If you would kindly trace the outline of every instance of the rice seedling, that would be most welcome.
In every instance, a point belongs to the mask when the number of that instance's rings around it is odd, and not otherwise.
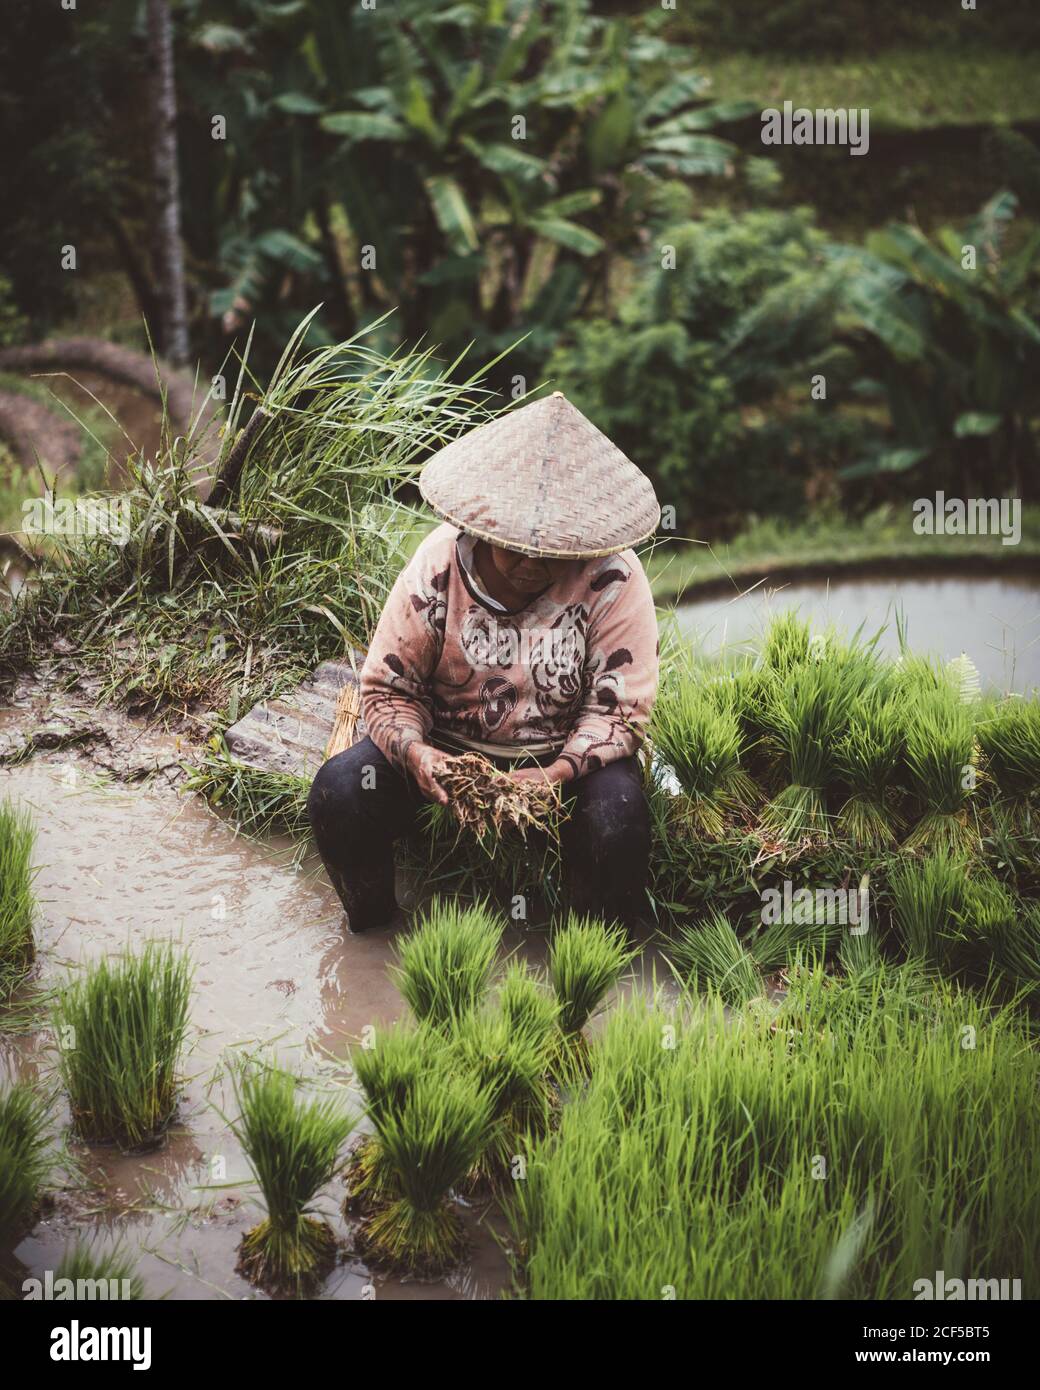
[[[838,815],[839,826],[855,844],[868,846],[885,844],[892,839],[894,832],[893,814],[889,802],[903,754],[903,719],[900,696],[883,683],[859,695],[849,710],[848,727],[836,744],[835,761],[840,778],[849,787],[849,794]]]
[[[556,826],[562,811],[559,783],[529,780],[518,782],[496,769],[490,761],[477,753],[457,755],[440,780],[450,799],[449,810],[462,829],[471,831],[480,840],[498,837],[506,827],[518,831],[523,838],[532,829],[546,830]]]
[[[789,609],[773,618],[768,626],[762,645],[762,661],[767,668],[782,677],[790,675],[792,671],[808,662],[810,655],[812,635],[809,623],[799,617],[795,610]]]
[[[34,959],[33,921],[35,906],[32,884],[34,873],[31,861],[35,836],[31,819],[27,812],[20,811],[6,801],[0,801],[0,1003],[8,1001],[14,989],[25,979]]]
[[[974,785],[976,716],[972,706],[961,701],[951,685],[934,689],[920,689],[903,704],[904,716],[905,761],[912,789],[917,799],[920,818],[906,841],[907,848],[931,846],[953,850],[969,848],[974,838],[968,822],[968,811]]]
[[[595,1013],[600,1009],[609,990],[617,984],[638,952],[629,947],[626,934],[621,927],[607,925],[594,919],[582,918],[571,912],[564,926],[553,933],[549,953],[549,976],[560,1010],[560,1027],[566,1043],[580,1051],[585,1047],[582,1031]]]
[[[101,1297],[123,1301],[141,1301],[145,1295],[144,1284],[129,1253],[118,1244],[107,1250],[100,1250],[85,1241],[77,1240],[66,1251],[55,1274],[56,1280],[68,1279],[75,1288],[77,1299]]]
[[[498,988],[498,1007],[510,1030],[539,1044],[555,1037],[559,1028],[560,1004],[526,963],[513,960],[507,965]]]
[[[421,917],[418,924],[396,947],[398,964],[390,969],[416,1020],[445,1030],[454,1026],[463,1016],[480,1005],[488,991],[504,928],[485,901],[463,909],[456,903],[435,901]]]
[[[114,1142],[126,1149],[137,1149],[157,1143],[176,1111],[179,1083],[177,1069],[188,1026],[192,973],[187,957],[170,945],[149,941],[138,955],[128,951],[116,959],[95,961],[60,993],[52,1012],[52,1026],[60,1044],[57,1061],[68,1094],[74,1127],[82,1139],[92,1142]]]
[[[1021,903],[1018,911],[1011,920],[1005,919],[1001,930],[993,942],[995,961],[1017,989],[1034,999],[1040,994],[1040,902]]]
[[[402,1109],[418,1077],[432,1065],[441,1065],[444,1045],[441,1035],[431,1030],[399,1025],[378,1031],[372,1045],[355,1049],[352,1058],[354,1072],[364,1092],[368,1117],[376,1124],[376,1133],[363,1136],[354,1147],[345,1169],[348,1212],[368,1209],[398,1194],[392,1172],[378,1137],[379,1122]]]
[[[765,989],[764,981],[752,957],[742,944],[735,929],[725,914],[717,910],[710,913],[706,921],[684,924],[667,948],[668,956],[686,987],[695,992],[713,988],[729,1007],[742,1008],[754,999],[763,996]]]
[[[1040,1219],[1040,1125],[1033,1099],[1040,1076],[1040,1059],[1023,1016],[908,967],[887,967],[849,982],[832,980],[820,965],[796,971],[782,1011],[751,1011],[729,1020],[718,995],[678,1013],[636,1002],[619,1006],[594,1044],[589,1083],[563,1108],[559,1128],[536,1142],[528,1155],[526,1182],[515,1184],[509,1206],[515,1244],[522,1254],[517,1291],[538,1300],[912,1298],[921,1273],[943,1268],[949,1277],[1020,1277],[1026,1299],[1040,1287],[1040,1255],[1033,1234]],[[965,1027],[975,1029],[973,1050],[962,1048]],[[819,1156],[826,1161],[826,1181],[819,1181]]]
[[[986,757],[988,770],[1004,796],[1015,803],[1023,801],[1040,791],[1040,700],[1012,696],[1002,701],[990,704],[984,711],[977,729],[979,743]]]
[[[504,1014],[474,1013],[461,1022],[453,1042],[462,1069],[476,1079],[479,1088],[492,1099],[492,1128],[488,1143],[476,1166],[475,1178],[495,1183],[509,1175],[527,1137],[547,1130],[552,1110],[552,1088],[547,1076],[554,1057],[556,1038],[552,1033],[539,1037],[528,1029],[515,1029]]]
[[[815,902],[807,909],[801,912],[797,905],[789,917],[781,917],[765,926],[751,943],[750,949],[754,960],[764,973],[771,974],[780,970],[797,956],[823,958],[830,944],[847,930],[837,920],[836,914]]]
[[[334,1177],[340,1149],[353,1125],[334,1096],[306,1101],[298,1095],[300,1079],[277,1067],[245,1062],[235,1074],[235,1091],[240,1117],[231,1127],[246,1155],[265,1202],[267,1216],[242,1238],[238,1268],[246,1278],[269,1290],[304,1296],[319,1284],[335,1261],[336,1239],[328,1224],[312,1215],[312,1205],[321,1188]]]
[[[965,901],[967,881],[967,864],[964,859],[948,852],[939,852],[920,859],[904,857],[894,862],[888,874],[888,885],[893,901],[893,921],[902,946],[910,958],[934,965],[946,965],[950,962],[951,943],[956,933],[956,918]]]
[[[367,1259],[390,1269],[435,1278],[449,1271],[465,1253],[466,1240],[460,1217],[450,1200],[451,1190],[465,1180],[490,1142],[494,1127],[495,1100],[473,1077],[455,1074],[439,1067],[427,1068],[416,1080],[402,1106],[375,1117],[378,1135],[400,1193],[362,1222],[357,1244]]]
[[[726,695],[706,684],[703,674],[696,672],[689,658],[675,657],[664,665],[664,675],[654,707],[650,733],[657,753],[673,771],[685,795],[678,801],[680,818],[697,832],[717,839],[723,834],[726,813],[754,797],[754,786],[741,765],[743,741],[739,721]]]
[[[28,1226],[42,1188],[54,1165],[48,1154],[47,1130],[49,1115],[49,1106],[27,1083],[16,1083],[0,1094],[0,1243],[14,1245]]]

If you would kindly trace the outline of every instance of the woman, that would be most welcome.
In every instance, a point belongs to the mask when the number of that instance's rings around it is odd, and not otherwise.
[[[579,912],[631,922],[643,905],[649,852],[649,819],[637,755],[657,686],[657,629],[650,587],[632,546],[655,532],[661,513],[649,480],[558,392],[469,433],[441,451],[423,468],[419,486],[426,501],[445,522],[426,537],[392,588],[361,672],[362,707],[367,737],[320,768],[310,793],[309,814],[322,859],[356,933],[394,918],[393,842],[409,831],[424,800],[449,803],[440,777],[459,753],[476,750],[517,779],[538,778],[560,783],[569,812],[560,836],[570,904]]]

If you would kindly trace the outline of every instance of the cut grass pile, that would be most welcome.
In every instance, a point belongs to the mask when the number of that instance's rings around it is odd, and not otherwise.
[[[1036,1296],[1040,1274],[1034,1232],[1040,1219],[1040,1130],[1035,1103],[1040,1061],[1023,1017],[905,967],[882,967],[837,982],[818,965],[793,972],[785,1003],[728,1018],[717,993],[699,1008],[672,1012],[636,1003],[620,1006],[591,1050],[589,1085],[564,1106],[557,1131],[533,1145],[524,1182],[514,1185],[512,1216],[517,1247],[525,1253],[517,1276],[523,1294],[536,1300],[913,1298],[915,1282],[945,1269],[947,1278],[1021,1278],[1024,1297]]]
[[[35,901],[32,886],[34,874],[32,856],[35,837],[32,821],[28,813],[17,809],[5,800],[0,800],[0,1004],[6,1003],[13,992],[30,971],[35,955],[33,928]]]
[[[112,1142],[129,1151],[150,1146],[160,1141],[177,1108],[179,1085],[178,1067],[188,1027],[192,972],[186,955],[171,945],[149,941],[138,954],[127,951],[120,957],[93,962],[59,994],[52,1013],[52,1028],[58,1044],[58,1066],[68,1094],[74,1129],[87,1142]]]
[[[266,1217],[242,1238],[238,1269],[247,1278],[268,1290],[303,1296],[317,1287],[335,1262],[336,1240],[329,1224],[312,1216],[310,1207],[322,1187],[330,1181],[336,1169],[339,1152],[353,1124],[336,1097],[315,1098],[309,1102],[299,1095],[299,1079],[282,1069],[256,1062],[245,1062],[235,1074],[235,1087],[240,1116],[231,1128],[245,1152],[266,1204]]]

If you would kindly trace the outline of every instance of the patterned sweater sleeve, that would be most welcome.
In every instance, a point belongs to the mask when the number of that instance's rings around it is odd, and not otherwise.
[[[597,597],[590,614],[582,701],[561,754],[580,775],[635,752],[643,740],[656,693],[658,677],[658,637],[656,615],[649,583],[637,558],[630,554],[598,561],[590,576],[590,588]]]
[[[402,772],[406,770],[406,753],[411,743],[425,741],[434,721],[428,680],[436,666],[444,641],[450,561],[440,547],[423,544],[394,583],[376,628],[360,677],[363,713],[368,734],[391,763]]]

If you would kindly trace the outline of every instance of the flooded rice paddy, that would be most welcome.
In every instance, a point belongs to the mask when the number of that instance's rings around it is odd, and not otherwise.
[[[831,623],[851,634],[862,622],[864,634],[871,635],[887,623],[878,646],[887,653],[898,654],[897,613],[905,620],[909,645],[917,652],[948,660],[966,652],[977,667],[984,686],[1023,693],[1040,686],[1040,580],[1027,577],[953,577],[949,575],[850,579],[759,588],[737,597],[694,600],[678,606],[680,627],[709,655],[724,647],[745,650],[757,641],[771,616],[793,606],[818,629]]]
[[[392,933],[346,934],[340,905],[313,856],[297,865],[288,842],[253,843],[242,838],[198,799],[155,781],[131,786],[97,775],[86,759],[75,760],[66,753],[41,754],[25,764],[0,769],[0,794],[32,810],[36,823],[38,987],[55,986],[81,962],[156,938],[183,943],[196,967],[190,1047],[183,1070],[187,1081],[178,1119],[160,1150],[136,1156],[68,1141],[80,1171],[13,1253],[14,1282],[55,1269],[76,1238],[104,1242],[120,1240],[137,1260],[147,1298],[264,1297],[234,1272],[239,1240],[260,1217],[247,1165],[222,1116],[235,1116],[227,1062],[234,1052],[262,1050],[332,1086],[343,1086],[348,1109],[359,1109],[345,1059],[364,1028],[390,1024],[404,1009],[387,969],[392,959]],[[319,1295],[325,1298],[496,1298],[511,1281],[502,1224],[496,1210],[473,1205],[465,1215],[474,1246],[469,1265],[437,1284],[382,1279],[346,1253]],[[53,1050],[47,1032],[0,1038],[2,1072],[54,1086]],[[544,932],[511,927],[505,945],[535,962],[544,960]],[[320,1208],[344,1242],[350,1233],[339,1208],[344,1194],[338,1179],[323,1195]],[[68,1114],[57,1088],[55,1142],[67,1137]]]

